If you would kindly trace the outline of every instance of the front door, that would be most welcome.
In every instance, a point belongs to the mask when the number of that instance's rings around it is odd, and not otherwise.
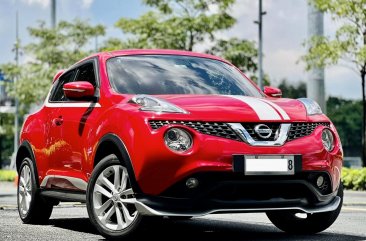
[[[59,172],[61,176],[73,177],[69,179],[69,184],[73,184],[69,188],[77,190],[81,190],[85,191],[88,178],[83,171],[83,164],[87,162],[91,158],[89,158],[92,153],[91,147],[89,148],[88,140],[93,132],[91,131],[98,115],[100,105],[97,102],[88,100],[66,100],[63,104],[58,113],[60,118],[62,118],[61,138],[65,143],[65,148],[62,149],[61,153],[63,160]],[[73,81],[88,81],[98,90],[98,84],[96,78],[96,73],[95,68],[96,62],[92,61],[89,61],[76,68],[76,75]]]

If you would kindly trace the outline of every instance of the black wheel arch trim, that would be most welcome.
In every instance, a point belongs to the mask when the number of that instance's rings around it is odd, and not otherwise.
[[[103,136],[99,141],[96,150],[94,154],[94,163],[95,161],[96,154],[98,151],[99,147],[102,143],[106,141],[110,141],[114,143],[118,148],[119,153],[114,153],[116,154],[120,154],[121,158],[123,159],[119,161],[122,161],[126,168],[128,172],[131,184],[132,187],[135,193],[142,193],[141,189],[137,182],[134,171],[131,158],[125,144],[120,137],[113,133],[108,133]]]
[[[29,156],[31,161],[34,166],[35,176],[36,184],[38,188],[40,187],[39,182],[38,169],[36,159],[34,154],[33,149],[30,143],[26,140],[22,142],[17,151],[16,158],[16,169],[19,174],[19,169],[21,165],[23,158],[20,154],[20,151],[24,149],[26,149],[26,150],[30,156]]]

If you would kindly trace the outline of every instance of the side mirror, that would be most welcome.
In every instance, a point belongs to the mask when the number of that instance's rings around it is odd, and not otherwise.
[[[266,86],[264,88],[264,92],[267,96],[277,98],[281,98],[282,96],[282,91],[280,89],[272,87]]]
[[[64,84],[63,89],[64,93],[67,98],[72,100],[89,99],[93,97],[94,97],[95,92],[95,88],[94,87],[91,83],[84,81],[75,81],[77,82],[73,82]]]

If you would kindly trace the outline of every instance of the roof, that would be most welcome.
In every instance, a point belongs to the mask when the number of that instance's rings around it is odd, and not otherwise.
[[[128,49],[124,50],[118,50],[114,51],[100,52],[86,58],[87,59],[91,57],[98,56],[102,57],[103,59],[107,59],[113,57],[119,56],[138,55],[173,55],[188,56],[206,58],[217,60],[230,64],[232,63],[228,62],[228,61],[213,55],[200,53],[196,52],[180,50],[160,49]]]

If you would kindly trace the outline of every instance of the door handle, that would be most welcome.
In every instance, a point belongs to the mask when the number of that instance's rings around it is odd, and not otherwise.
[[[61,116],[58,117],[53,119],[53,124],[57,126],[59,126],[63,124],[63,117]]]

